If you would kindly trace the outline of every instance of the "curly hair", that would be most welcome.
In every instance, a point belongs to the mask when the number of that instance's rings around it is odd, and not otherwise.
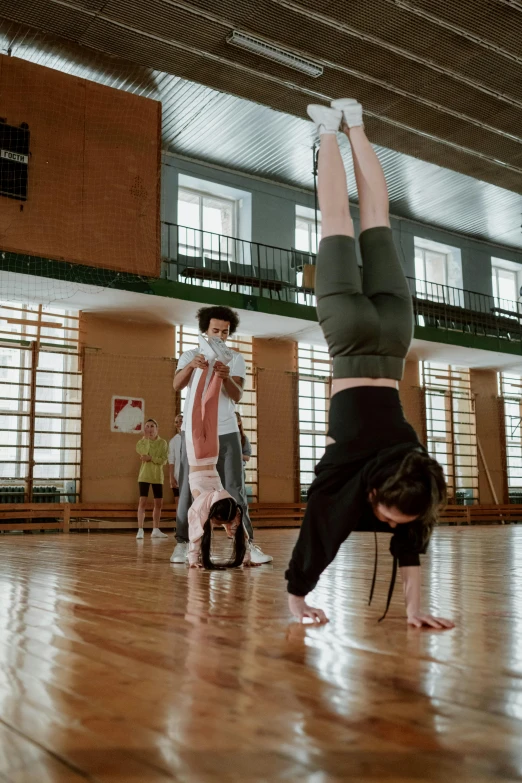
[[[198,324],[200,332],[203,334],[207,332],[209,328],[211,319],[214,319],[229,322],[230,326],[229,336],[233,335],[236,331],[239,325],[239,317],[235,311],[226,306],[212,306],[201,308],[197,313]]]

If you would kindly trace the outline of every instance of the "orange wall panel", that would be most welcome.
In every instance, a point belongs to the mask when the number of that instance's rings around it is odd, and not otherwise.
[[[478,448],[479,486],[479,497],[480,503],[507,503],[505,455],[503,447],[504,437],[503,429],[504,423],[501,413],[501,402],[498,397],[498,384],[496,371],[473,369],[470,372],[471,389],[475,402],[477,441],[482,449]]]
[[[161,106],[158,102],[136,96],[12,57],[0,55],[0,115],[13,127],[27,122],[30,132],[30,155],[28,177],[28,198],[26,203],[0,196],[0,249],[21,253],[152,276],[159,275],[160,258],[159,231],[160,140]]]
[[[424,390],[420,387],[419,364],[417,361],[406,361],[403,380],[399,384],[399,393],[404,412],[405,417],[415,430],[420,441],[426,445],[426,416],[425,411]]]
[[[174,347],[174,326],[167,324],[147,324],[86,314],[82,314],[81,322],[82,336],[85,352],[83,379],[82,450],[82,500],[88,502],[137,502],[138,496],[137,480],[140,464],[134,448],[140,435],[110,432],[111,399],[115,394],[145,399],[145,418],[152,417],[159,421],[159,435],[168,441],[175,434],[174,421],[176,400],[172,384],[175,370],[175,361],[171,358]],[[164,489],[166,502],[174,500],[168,486],[168,470],[166,466]]]
[[[259,501],[264,502],[296,502],[299,498],[298,465],[297,357],[297,344],[290,340],[253,339],[253,357],[257,372],[258,459]]]

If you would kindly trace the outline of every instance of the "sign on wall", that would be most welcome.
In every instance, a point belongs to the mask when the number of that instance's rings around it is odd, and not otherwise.
[[[111,431],[123,433],[143,433],[145,399],[128,397],[126,396],[116,395],[112,397],[111,408]]]

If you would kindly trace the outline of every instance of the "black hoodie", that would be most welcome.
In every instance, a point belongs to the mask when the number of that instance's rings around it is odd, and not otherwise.
[[[395,472],[406,455],[413,450],[424,450],[411,426],[406,422],[397,390],[386,387],[357,387],[337,393],[331,400],[329,434],[336,442],[326,448],[325,454],[316,467],[316,478],[309,489],[307,507],[298,539],[286,575],[289,593],[303,597],[314,589],[322,572],[334,559],[340,546],[354,530],[393,533],[389,549],[394,558],[394,568],[387,605],[391,599],[397,566],[420,566],[419,554],[426,552],[427,545],[420,522],[401,524],[394,529],[376,518],[368,498],[370,491],[381,484]]]

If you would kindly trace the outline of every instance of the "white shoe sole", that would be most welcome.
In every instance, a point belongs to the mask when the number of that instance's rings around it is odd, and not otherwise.
[[[309,104],[306,111],[315,124],[319,133],[336,134],[340,128],[342,117],[342,112],[333,108],[319,104]]]
[[[355,99],[338,99],[331,102],[331,106],[332,108],[342,112],[342,121],[350,128],[363,126],[362,111],[363,113],[362,105]]]

